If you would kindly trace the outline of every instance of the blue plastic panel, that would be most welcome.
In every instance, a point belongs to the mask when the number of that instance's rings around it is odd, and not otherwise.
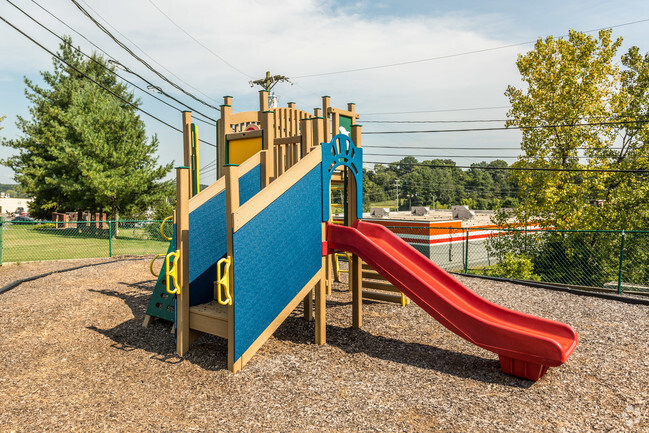
[[[357,218],[362,219],[363,206],[362,208],[363,176],[362,168],[363,164],[363,157],[362,148],[356,146],[348,136],[343,134],[336,134],[329,143],[321,143],[322,155],[322,221],[328,221],[330,216],[330,206],[329,199],[330,183],[331,177],[335,169],[341,165],[349,168],[355,180],[356,188],[356,200]]]
[[[321,206],[322,200],[321,169],[318,165],[281,196],[234,234],[234,297],[235,359],[239,359],[242,355],[298,293],[321,268],[322,251],[321,240]]]
[[[190,293],[190,306],[198,305],[203,303],[210,302],[213,298],[213,284],[216,279],[216,262],[227,254],[227,240],[225,191],[223,191],[189,214],[189,271]],[[240,204],[244,203],[260,191],[261,171],[259,164],[239,179],[239,186]]]

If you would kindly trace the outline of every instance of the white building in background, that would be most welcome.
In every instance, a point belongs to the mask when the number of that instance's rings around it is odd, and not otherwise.
[[[29,204],[34,200],[31,198],[22,198],[6,197],[4,193],[0,193],[0,214],[15,214],[20,207],[24,213],[29,211]]]

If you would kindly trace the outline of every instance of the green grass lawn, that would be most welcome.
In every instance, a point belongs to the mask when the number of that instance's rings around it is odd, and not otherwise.
[[[395,200],[385,200],[387,201],[377,202],[371,202],[370,207],[371,208],[388,208],[391,210],[389,211],[394,211],[396,209],[395,206]]]
[[[106,232],[92,233],[80,233],[75,229],[37,229],[33,225],[13,224],[6,224],[3,230],[3,253],[2,262],[13,262],[88,258],[109,257],[110,248],[113,256],[122,255],[140,255],[166,253],[168,246],[168,241],[157,239],[147,239],[147,232],[142,228],[119,228],[119,235],[110,242]]]

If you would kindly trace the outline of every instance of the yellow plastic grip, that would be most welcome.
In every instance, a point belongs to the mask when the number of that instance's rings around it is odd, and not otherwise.
[[[153,267],[155,260],[159,258],[160,257],[164,257],[165,255],[164,253],[156,255],[151,261],[150,264],[150,271],[153,276],[157,278],[159,275],[154,272]]]
[[[168,241],[171,241],[172,239],[171,237],[167,237],[164,232],[164,226],[165,224],[168,220],[173,218],[173,216],[169,216],[163,220],[160,226],[160,231],[162,238]]]
[[[229,289],[229,273],[231,262],[231,257],[221,258],[217,263],[217,301],[222,305],[233,305],[233,299]],[[222,294],[222,288],[224,293],[225,299],[223,299]],[[221,269],[221,265],[224,264],[222,273]]]
[[[172,252],[166,255],[165,261],[166,271],[166,289],[169,294],[181,294],[181,288],[178,284],[178,276],[177,278],[178,267],[180,263],[180,250],[175,251],[177,252]],[[173,265],[170,270],[170,257],[174,257]],[[170,287],[170,279],[172,279],[174,288],[172,290]]]

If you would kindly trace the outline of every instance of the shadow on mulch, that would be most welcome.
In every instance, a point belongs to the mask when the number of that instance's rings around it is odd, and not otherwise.
[[[156,281],[143,281],[135,283],[118,283],[136,290],[138,293],[126,293],[116,290],[102,289],[98,290],[89,289],[93,292],[121,299],[131,310],[134,317],[112,328],[102,329],[95,326],[86,327],[115,341],[110,347],[124,351],[143,350],[152,354],[151,358],[169,364],[176,364],[186,360],[204,369],[213,371],[227,369],[227,340],[222,338],[206,334],[201,335],[192,345],[189,353],[184,357],[179,357],[176,353],[175,335],[171,331],[172,323],[162,320],[153,320],[147,329],[142,326],[148,302]]]
[[[507,375],[501,372],[498,361],[418,343],[406,342],[398,339],[371,334],[361,329],[346,328],[327,324],[327,344],[338,348],[350,354],[364,353],[370,357],[420,368],[433,370],[458,377],[519,388],[529,388],[534,382]],[[88,328],[109,338],[116,343],[110,346],[119,350],[130,351],[138,349],[154,354],[150,358],[175,365],[185,360],[207,370],[215,371],[227,369],[227,340],[204,333],[192,344],[191,349],[185,357],[179,357],[176,353],[175,336],[170,332],[171,323],[161,320],[154,320],[147,329],[142,327],[148,301],[154,286],[155,281],[143,281],[135,283],[119,283],[138,291],[137,293],[126,293],[114,290],[92,290],[90,291],[119,298],[131,309],[134,318],[109,329],[100,329],[94,326]],[[299,308],[284,322],[274,334],[275,339],[301,344],[313,344],[314,322],[308,322],[302,319]],[[326,301],[329,308],[331,301]]]
[[[508,375],[501,371],[499,361],[447,350],[424,344],[403,341],[398,339],[371,334],[361,329],[347,328],[331,325],[326,326],[327,344],[338,348],[350,354],[363,353],[371,357],[383,360],[425,369],[435,370],[441,373],[488,383],[500,384],[517,388],[530,388],[534,382]],[[296,315],[288,318],[280,328],[275,332],[274,337],[280,340],[288,341],[298,344],[313,344],[314,322],[307,322]]]

